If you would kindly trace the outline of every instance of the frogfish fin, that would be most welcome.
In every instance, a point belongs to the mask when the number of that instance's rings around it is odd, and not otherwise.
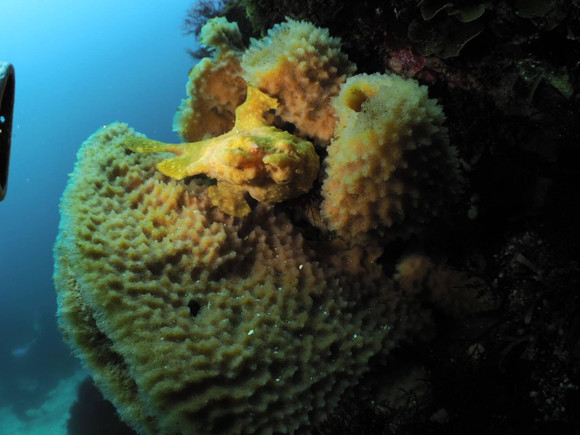
[[[243,131],[248,131],[254,128],[261,127],[269,125],[264,116],[264,113],[269,111],[278,107],[278,103],[276,99],[271,97],[252,86],[248,86],[246,101],[237,108],[235,112],[236,116],[234,130]]]
[[[181,144],[169,144],[154,140],[143,137],[132,136],[126,139],[124,143],[125,147],[132,151],[137,152],[169,152],[177,155],[181,155],[184,151],[184,146]]]

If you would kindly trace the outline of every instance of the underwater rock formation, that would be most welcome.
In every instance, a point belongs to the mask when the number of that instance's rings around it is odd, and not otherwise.
[[[191,140],[219,136],[204,143],[168,145],[148,140],[122,123],[109,124],[92,135],[81,147],[75,168],[62,198],[60,230],[55,249],[55,278],[61,330],[106,398],[114,404],[123,420],[141,434],[311,433],[313,426],[323,423],[370,369],[373,361],[385,358],[395,347],[414,340],[431,322],[430,308],[411,291],[400,288],[409,278],[393,280],[392,270],[377,262],[378,245],[346,244],[331,231],[318,231],[293,213],[299,202],[266,200],[243,209],[223,207],[224,181],[218,177],[219,155],[206,156],[203,171],[191,170],[207,145],[242,137],[237,130],[218,136],[247,122],[273,136],[308,144],[305,177],[276,200],[283,201],[312,185],[319,165],[311,144],[266,124],[263,111],[275,107],[274,98],[249,87],[246,107],[240,105],[241,85],[228,95],[213,88],[212,74],[226,74],[231,65],[234,79],[239,85],[238,53],[233,53],[236,30],[223,21],[209,24],[228,31],[225,38],[205,36],[224,50],[194,68],[195,85],[188,87],[189,99],[182,105],[178,118],[182,136]],[[432,158],[443,167],[454,168],[452,156],[445,147],[429,147],[434,136],[442,130],[443,114],[414,82],[403,82],[412,90],[397,97],[395,111],[409,101],[414,108],[399,119],[400,136],[408,146],[417,137],[417,155],[401,164],[397,187],[410,179],[415,199],[432,193],[412,180],[421,167],[414,162]],[[356,126],[371,137],[393,120],[374,108],[375,122]],[[381,91],[381,87],[346,99],[348,108],[366,108]],[[159,164],[159,156],[138,151],[169,151],[184,155]],[[372,171],[380,171],[383,155],[374,148],[358,157],[378,160]],[[375,188],[375,181],[362,169],[359,185]],[[304,62],[283,62],[298,78]],[[443,178],[443,191],[454,191],[456,177]],[[331,182],[322,189],[316,183],[314,195],[331,196]],[[324,123],[333,116],[322,107],[323,117],[306,116],[312,121]],[[346,93],[367,76],[359,76],[342,86]],[[415,208],[410,207],[404,217],[414,223]],[[205,176],[193,176],[202,172],[218,179],[217,187]],[[308,25],[299,23],[276,30],[300,29]],[[328,163],[335,175],[340,175],[340,165]],[[280,96],[288,109],[292,94]],[[229,51],[232,57],[220,65],[221,56]],[[333,93],[342,74],[331,80]],[[445,290],[436,304],[445,305]],[[363,217],[362,197],[356,206]],[[347,59],[331,49],[331,57]],[[461,299],[461,291],[453,291],[450,296]],[[251,134],[263,146],[264,137]],[[285,154],[271,163],[284,163]],[[308,102],[305,113],[316,111]],[[395,80],[381,75],[377,80]],[[275,115],[284,120],[283,110]]]

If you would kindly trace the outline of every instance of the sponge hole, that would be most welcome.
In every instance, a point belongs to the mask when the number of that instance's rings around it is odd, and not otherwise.
[[[359,113],[362,109],[362,104],[370,98],[369,96],[359,89],[350,89],[346,101],[346,105],[354,111]]]
[[[198,314],[201,308],[201,307],[200,303],[192,299],[192,300],[189,301],[187,306],[188,306],[190,313],[190,314],[192,317],[196,317]]]

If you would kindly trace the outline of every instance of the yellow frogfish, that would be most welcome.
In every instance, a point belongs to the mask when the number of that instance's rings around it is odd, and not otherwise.
[[[179,157],[166,159],[157,164],[157,169],[164,174],[176,179],[202,174],[217,180],[217,185],[209,187],[208,195],[213,204],[229,215],[240,217],[247,215],[251,210],[245,198],[246,193],[258,201],[268,203],[277,203],[300,195],[310,190],[319,170],[319,158],[312,143],[272,126],[266,119],[265,114],[278,106],[277,100],[249,85],[246,101],[235,110],[236,119],[232,130],[219,136],[205,140],[181,144],[168,144],[142,137],[131,137],[125,141],[125,146],[133,152],[171,152]]]

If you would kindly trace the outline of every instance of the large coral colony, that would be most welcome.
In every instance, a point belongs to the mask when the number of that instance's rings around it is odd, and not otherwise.
[[[174,127],[186,144],[165,144],[145,137],[120,122],[102,127],[81,146],[75,168],[62,199],[60,231],[55,249],[55,277],[61,330],[103,393],[116,407],[122,419],[141,434],[235,434],[310,433],[359,387],[366,373],[387,361],[395,348],[431,337],[433,308],[457,317],[484,308],[472,278],[443,266],[421,252],[417,242],[432,223],[442,226],[448,209],[458,201],[462,190],[461,163],[449,142],[442,108],[416,81],[385,73],[355,74],[355,66],[341,50],[341,40],[307,22],[287,19],[244,49],[237,24],[216,17],[203,26],[200,40],[212,53],[190,71],[186,97],[176,114]],[[390,267],[384,258],[392,243],[398,246]]]

